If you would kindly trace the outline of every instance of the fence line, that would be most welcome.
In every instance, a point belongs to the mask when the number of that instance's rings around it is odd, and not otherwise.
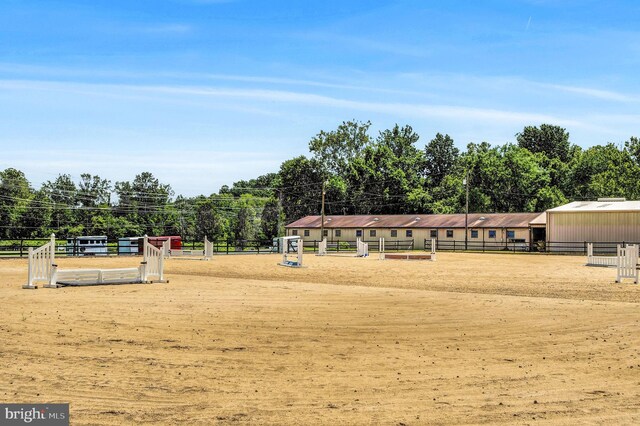
[[[534,243],[516,242],[470,241],[458,240],[436,240],[436,250],[441,251],[458,251],[491,252],[503,251],[516,252],[536,252],[556,254],[589,255],[589,242],[538,242]],[[213,255],[228,254],[266,254],[279,252],[278,240],[243,240],[239,241],[227,240],[213,240]],[[0,257],[27,257],[29,248],[37,248],[48,242],[48,239],[40,239],[0,240]],[[118,240],[108,242],[107,253],[86,254],[74,249],[69,250],[65,240],[57,242],[55,249],[55,255],[61,257],[83,255],[107,255],[111,256],[120,255],[142,255],[142,253],[120,253],[120,247],[128,247],[118,244]],[[592,242],[592,256],[616,256],[617,245],[626,246],[632,244],[640,244],[636,241]],[[327,242],[327,252],[357,252],[357,244],[355,240],[333,240]],[[414,240],[397,240],[385,239],[386,251],[407,251],[416,250]],[[320,241],[307,239],[303,241],[305,250],[315,252],[319,250]],[[204,249],[202,241],[183,242],[183,249]],[[367,244],[371,252],[379,251],[379,239],[374,240],[361,240]],[[431,251],[431,239],[426,239],[424,243],[424,250]]]

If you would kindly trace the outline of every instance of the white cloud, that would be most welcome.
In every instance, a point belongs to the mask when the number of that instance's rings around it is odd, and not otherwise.
[[[585,96],[604,100],[622,102],[640,102],[640,97],[616,92],[591,88],[572,86],[553,84],[537,83],[542,87],[554,89],[577,94]]]
[[[253,177],[278,170],[282,160],[275,154],[268,152],[213,151],[180,149],[174,151],[160,150],[129,150],[126,155],[97,151],[91,148],[68,150],[6,150],[0,161],[0,169],[11,167],[25,171],[32,184],[37,187],[43,182],[54,179],[61,173],[70,174],[76,181],[82,173],[96,174],[115,183],[119,180],[131,180],[138,174],[144,171],[149,171],[162,182],[170,184],[176,193],[188,196],[204,194],[208,195],[218,191],[221,186],[242,179],[246,179],[248,174]]]
[[[209,81],[250,83],[280,86],[296,86],[333,89],[342,89],[357,92],[384,93],[400,95],[424,95],[420,88],[425,86],[432,90],[445,92],[454,88],[494,90],[518,88],[532,90],[544,89],[546,93],[549,89],[571,93],[585,97],[623,103],[640,102],[640,94],[625,93],[599,88],[560,84],[529,80],[517,77],[501,76],[497,77],[487,76],[480,77],[466,74],[430,74],[405,72],[386,75],[369,74],[373,83],[369,85],[344,82],[335,82],[294,78],[265,76],[186,72],[155,71],[157,72],[108,69],[91,69],[56,67],[48,67],[0,62],[0,72],[25,76],[74,77],[139,80],[165,78],[187,81]],[[147,27],[147,31],[189,31],[190,27],[176,24],[163,26]],[[395,81],[395,88],[375,84],[376,78],[383,79],[388,83]],[[413,87],[413,90],[398,88],[398,83],[404,83],[405,86]]]
[[[319,106],[406,116],[424,118],[435,117],[462,120],[491,120],[509,123],[532,122],[550,122],[570,126],[579,126],[583,124],[579,120],[536,113],[503,110],[487,108],[449,105],[435,105],[415,103],[391,102],[372,102],[358,101],[308,93],[276,90],[177,86],[127,85],[72,83],[40,82],[17,80],[0,81],[0,88],[18,90],[47,90],[99,96],[128,96],[132,93],[144,93],[215,98],[224,98]]]
[[[372,120],[372,133],[397,124],[410,124],[426,140],[437,132],[450,134],[461,148],[469,141],[497,143],[513,142],[515,134],[525,126],[549,123],[567,127],[574,143],[586,146],[625,139],[636,132],[638,117],[628,106],[630,100],[615,93],[571,86],[551,85],[512,78],[484,78],[469,76],[425,76],[417,75],[397,77],[388,87],[416,87],[416,92],[423,91],[436,94],[440,102],[425,101],[424,95],[406,96],[400,91],[381,94],[374,91],[314,90],[312,84],[295,87],[295,83],[314,81],[263,77],[222,76],[256,84],[226,87],[223,77],[218,85],[106,84],[35,80],[0,80],[0,146],[4,148],[0,166],[21,168],[31,179],[43,173],[80,173],[89,171],[113,180],[131,179],[135,173],[148,170],[173,186],[177,193],[189,195],[214,193],[221,185],[277,170],[282,161],[307,152],[307,141],[321,129],[329,130],[345,119]],[[7,151],[11,146],[36,147],[36,151],[25,154],[19,150]],[[52,142],[61,148],[49,153]],[[87,149],[87,140],[93,144],[93,150]]]

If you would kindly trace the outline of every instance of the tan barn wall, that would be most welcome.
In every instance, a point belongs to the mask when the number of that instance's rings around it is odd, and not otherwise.
[[[365,242],[378,241],[382,236],[386,242],[414,240],[414,249],[424,249],[424,242],[431,239],[430,232],[430,228],[397,228],[397,237],[392,237],[391,234],[392,229],[367,228],[340,228],[341,235],[336,237],[336,229],[332,228],[325,228],[328,234],[327,241],[354,241],[358,238],[355,232],[360,229],[363,235],[361,239]],[[507,231],[511,230],[515,231],[514,239],[522,239],[529,243],[530,232],[528,228],[469,228],[469,233],[468,240],[471,242],[483,242],[502,243],[507,242]],[[437,235],[436,239],[443,242],[450,241],[465,241],[465,228],[432,228],[437,231]],[[288,228],[286,234],[293,235],[293,229],[297,230],[297,235],[301,236],[303,240],[314,241],[321,241],[321,232],[319,228]],[[496,233],[496,238],[489,238],[489,229],[495,229]],[[478,238],[471,238],[473,229],[478,229]],[[447,233],[448,229],[453,230],[453,236],[448,238]],[[412,233],[412,237],[408,237],[405,232],[409,229]],[[304,236],[305,230],[308,230],[309,236]],[[375,236],[371,236],[370,231],[375,231]]]
[[[640,212],[572,212],[568,213],[554,212],[548,212],[547,239],[552,242],[640,242]]]

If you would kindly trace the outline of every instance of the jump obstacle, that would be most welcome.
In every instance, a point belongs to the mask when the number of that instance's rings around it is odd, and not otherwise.
[[[431,239],[431,253],[385,253],[385,243],[384,238],[380,238],[379,243],[379,259],[382,260],[390,259],[393,260],[427,260],[436,261],[436,243],[435,239]]]
[[[587,248],[587,266],[592,266],[615,267],[617,270],[616,283],[621,283],[623,278],[628,278],[633,279],[636,285],[638,282],[640,265],[638,264],[639,256],[639,245],[629,245],[625,246],[617,245],[616,256],[593,256],[593,243],[588,243]]]
[[[356,257],[367,257],[369,254],[368,243],[363,243],[359,237],[356,241]],[[318,245],[318,249],[317,256],[324,256],[328,255],[327,247],[328,245],[327,240],[325,237]],[[331,254],[336,256],[337,254]]]
[[[287,236],[281,238],[282,242],[282,262],[279,263],[280,266],[293,267],[302,267],[303,257],[303,241],[300,236]],[[296,242],[294,247],[293,241]]]
[[[164,257],[169,258],[180,258],[184,259],[205,260],[210,260],[213,255],[213,242],[209,242],[205,235],[204,242],[204,250],[186,249],[170,249],[171,240],[169,239],[163,242],[162,249]]]
[[[638,284],[639,265],[638,264],[638,245],[628,245],[625,247],[617,246],[617,274],[616,283],[621,283],[623,278],[629,278],[633,279],[635,284]]]
[[[59,269],[55,262],[55,235],[51,234],[50,242],[36,249],[29,248],[28,261],[28,282],[21,288],[28,289],[37,289],[36,282],[44,282],[44,288],[57,288],[63,286],[88,286],[93,285],[147,283],[157,282],[161,283],[168,282],[164,280],[163,269],[164,263],[162,250],[148,243],[148,237],[144,236],[143,262],[136,268],[94,269]]]
[[[617,267],[617,256],[593,256],[593,243],[587,243],[587,266]]]

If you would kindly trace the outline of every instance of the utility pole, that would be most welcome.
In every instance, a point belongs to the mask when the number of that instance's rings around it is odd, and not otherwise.
[[[468,248],[468,220],[469,198],[469,172],[467,169],[465,179],[463,180],[463,184],[465,184],[466,197],[465,212],[465,252]]]
[[[281,219],[283,207],[282,209],[282,190],[278,190],[278,202],[277,217],[277,221],[276,236],[279,236],[282,228],[282,221]]]
[[[322,194],[321,215],[321,230],[320,240],[321,242],[324,238],[324,232],[325,212],[325,201],[326,185],[326,181],[323,181],[322,188]]]

